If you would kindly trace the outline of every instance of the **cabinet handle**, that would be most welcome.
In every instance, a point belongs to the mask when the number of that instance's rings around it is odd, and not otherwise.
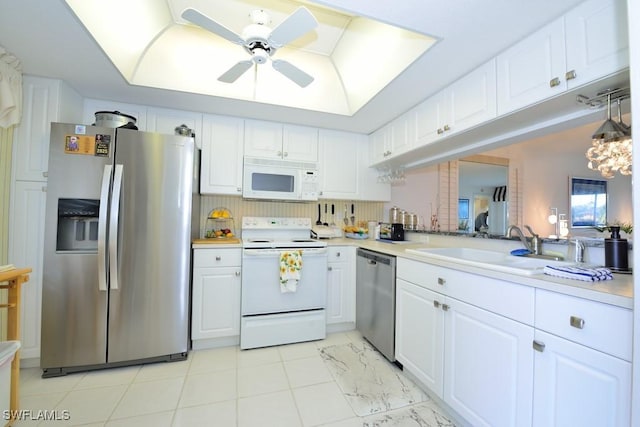
[[[437,280],[437,283],[440,285],[445,285],[446,281],[445,279],[439,277]]]
[[[450,126],[448,124],[444,126],[444,131],[448,131],[450,130]]]
[[[282,151],[278,151],[277,154],[278,157],[282,157],[283,155]]]
[[[48,178],[48,171],[44,171],[42,174],[42,176],[46,178],[47,176]]]
[[[221,260],[221,256],[216,256],[215,259],[216,261],[220,261]]]
[[[565,79],[568,80],[576,79],[577,75],[575,70],[571,70],[565,73]]]
[[[242,188],[241,187],[237,187],[237,192],[240,193],[242,192]]]
[[[583,329],[584,327],[585,322],[582,318],[575,316],[571,316],[570,319],[570,325],[578,329]]]
[[[235,274],[236,277],[238,277],[242,274],[241,273],[240,271],[236,271]]]
[[[340,251],[339,253],[338,251],[336,254],[336,257],[340,257],[341,255]]]
[[[549,83],[550,87],[552,88],[557,86],[561,84],[560,78],[556,77],[552,79],[551,79]]]
[[[437,130],[437,134],[441,134],[445,132],[444,131],[442,128],[438,128]]]
[[[439,301],[435,300],[434,299],[433,304],[435,308],[439,308],[441,305],[441,303]]]
[[[47,192],[47,186],[43,186],[42,188],[42,192]]]
[[[543,352],[545,348],[545,344],[541,342],[534,340],[532,344],[534,350],[535,350],[539,352]]]
[[[327,270],[330,271],[332,271],[332,267],[330,266],[328,266]]]
[[[288,152],[284,152],[283,156],[284,154],[284,157],[288,157]]]
[[[447,304],[442,304],[442,310],[447,311],[449,310],[450,306]]]

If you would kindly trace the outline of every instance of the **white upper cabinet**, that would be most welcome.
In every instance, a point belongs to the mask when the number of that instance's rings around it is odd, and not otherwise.
[[[202,143],[200,181],[200,194],[217,194],[242,195],[243,148],[244,136],[244,120],[236,118],[210,115],[204,115],[201,139]]]
[[[626,2],[622,0],[593,0],[583,3],[565,15],[565,26],[567,65],[566,77],[569,89],[573,88],[621,70],[629,66],[629,56]]]
[[[414,114],[410,111],[397,118],[391,122],[370,135],[370,150],[371,164],[376,164],[395,156],[406,152],[413,147],[416,137]]]
[[[147,123],[146,130],[150,132],[154,132],[171,135],[175,134],[175,129],[183,124],[190,128],[196,135],[195,140],[197,148],[202,148],[202,140],[201,136],[202,130],[202,122],[203,118],[201,113],[178,110],[163,109],[157,108],[148,108],[147,113]]]
[[[357,158],[359,151],[358,138],[362,136],[353,133],[331,130],[319,129],[319,141],[320,161],[319,161],[321,185],[320,192],[320,197],[330,199],[356,199],[358,191],[358,177]]]
[[[46,181],[47,177],[50,133],[51,122],[77,122],[81,120],[82,114],[82,97],[62,81],[44,78],[25,76],[23,80],[23,112],[21,122],[14,130],[14,149],[13,164],[15,180],[26,181]]]
[[[560,18],[545,26],[519,43],[506,50],[497,57],[497,74],[498,114],[502,115],[522,108],[563,92],[567,86],[564,76],[566,69],[564,34],[564,19]]]
[[[565,15],[542,28],[498,56],[498,115],[505,114],[528,106],[619,71],[628,66],[628,37],[626,7],[624,0],[590,0],[583,3]]]
[[[245,120],[245,155],[253,157],[258,157],[272,159],[280,159],[296,161],[309,161],[314,162],[318,161],[318,129],[308,127],[282,124],[282,123],[251,120]]]
[[[370,156],[371,164],[377,164],[387,159],[392,154],[391,147],[391,136],[390,127],[386,125],[369,135]]]
[[[417,145],[423,145],[454,133],[460,132],[478,124],[495,118],[497,113],[496,88],[496,67],[495,58],[471,72],[421,104],[412,111],[412,121],[413,129],[408,135],[416,140]]]

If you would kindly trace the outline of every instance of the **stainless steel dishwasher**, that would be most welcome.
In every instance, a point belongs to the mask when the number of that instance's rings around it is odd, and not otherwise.
[[[357,249],[356,290],[356,328],[363,336],[368,341],[390,361],[395,361],[395,291],[396,257],[364,249]]]

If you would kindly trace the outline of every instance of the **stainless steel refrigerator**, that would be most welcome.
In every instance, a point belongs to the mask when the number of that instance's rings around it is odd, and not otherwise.
[[[156,361],[186,359],[189,346],[190,268],[191,239],[197,236],[199,227],[198,154],[192,137],[151,133],[128,129],[52,123],[48,175],[44,252],[42,310],[41,365],[44,377],[57,376],[72,372]]]

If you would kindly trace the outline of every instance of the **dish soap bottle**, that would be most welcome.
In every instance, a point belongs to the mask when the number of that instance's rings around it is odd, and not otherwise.
[[[609,268],[613,271],[625,272],[629,271],[628,262],[628,252],[629,248],[627,239],[620,238],[620,226],[609,226],[609,230],[611,231],[611,238],[604,238],[605,248],[605,266]]]

